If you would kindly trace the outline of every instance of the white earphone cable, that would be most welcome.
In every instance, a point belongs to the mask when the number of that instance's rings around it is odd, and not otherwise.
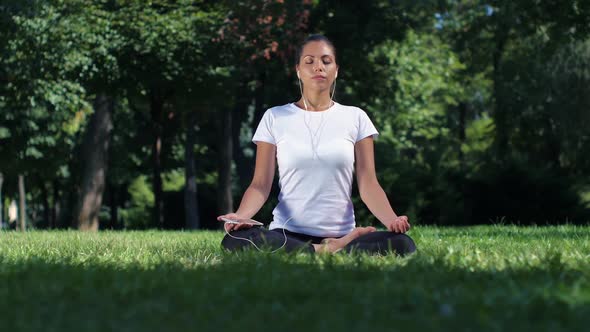
[[[304,115],[304,122],[310,134],[311,145],[312,149],[312,158],[314,159],[319,158],[318,152],[318,148],[321,135],[320,131],[324,124],[324,114],[322,111],[321,116],[320,123],[314,134],[313,128],[312,130],[311,125],[311,117],[309,121],[307,119],[307,112],[309,112],[305,96],[303,92],[301,80],[298,73],[298,80],[300,91],[303,101],[306,112]],[[329,107],[328,108],[332,107],[335,103],[333,100],[334,95],[336,86],[336,74],[333,84],[333,90],[330,99]]]
[[[270,253],[273,253],[281,249],[286,245],[287,241],[287,237],[285,232],[285,228],[286,224],[294,217],[290,217],[284,222],[282,226],[282,230],[284,238],[284,241],[282,245],[277,249],[270,251]],[[225,227],[224,226],[224,230],[226,234],[232,238],[240,240],[244,240],[250,242],[255,248],[261,252],[265,252],[257,246],[252,240],[246,238],[238,237],[234,236],[229,233]]]
[[[314,159],[317,154],[317,144],[319,144],[319,136],[317,135],[324,123],[324,118],[322,113],[320,124],[315,134],[314,134],[309,125],[304,117],[304,121],[307,127],[310,132],[312,143],[312,149],[314,153]],[[283,244],[277,249],[270,251],[271,254],[281,249],[286,245],[287,241],[287,237],[285,232],[287,223],[293,219],[293,217],[289,217],[282,225],[282,230],[284,238]],[[229,233],[224,226],[224,231],[229,237],[240,240],[244,240],[252,244],[259,251],[264,252],[251,240],[246,238],[238,237],[234,236]],[[302,98],[304,103],[305,110],[309,112],[306,99],[304,96],[300,77],[298,81]],[[329,108],[332,107],[335,103],[333,100],[336,84],[336,78],[333,83],[333,90],[331,95]]]

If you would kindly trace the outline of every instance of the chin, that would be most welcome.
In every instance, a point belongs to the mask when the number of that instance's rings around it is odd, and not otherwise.
[[[322,86],[329,87],[331,84],[326,81],[313,81],[314,85],[318,86]]]

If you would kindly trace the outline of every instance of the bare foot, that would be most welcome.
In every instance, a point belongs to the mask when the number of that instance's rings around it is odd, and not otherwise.
[[[327,238],[323,240],[321,244],[314,244],[315,252],[327,252],[334,253],[339,251],[343,248],[349,243],[353,240],[361,236],[375,231],[377,228],[370,226],[368,227],[356,227],[353,231],[346,235],[340,238]]]

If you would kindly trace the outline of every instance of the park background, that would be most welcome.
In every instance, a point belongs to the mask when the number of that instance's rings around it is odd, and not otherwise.
[[[323,33],[335,43],[340,69],[334,99],[342,104],[359,106],[367,112],[381,134],[375,143],[377,175],[396,212],[409,215],[412,224],[462,225],[481,224],[587,224],[590,218],[590,1],[478,1],[474,0],[438,1],[301,1],[73,0],[65,1],[1,0],[0,7],[0,215],[3,228],[32,229],[218,229],[215,216],[235,209],[253,174],[255,147],[250,138],[266,108],[298,100],[299,92],[294,73],[295,49],[310,33]],[[354,199],[358,224],[377,224],[358,197],[355,186]],[[255,218],[269,223],[278,191],[276,180],[269,201]],[[14,220],[16,207],[27,212]]]
[[[340,331],[580,331],[590,326],[590,111],[590,1],[531,0],[499,1],[459,0],[340,1],[48,0],[0,0],[0,201],[3,230],[0,235],[0,330],[5,331]],[[253,251],[227,252],[219,246],[224,234],[213,217],[235,208],[252,175],[255,150],[250,138],[265,109],[299,99],[294,66],[295,47],[311,33],[325,33],[335,43],[340,66],[335,101],[364,108],[382,135],[375,142],[378,177],[397,213],[409,215],[418,252],[403,258],[392,255],[274,253]],[[377,224],[359,198],[353,186],[357,221],[361,224]],[[275,182],[269,201],[255,218],[269,223],[278,190]]]

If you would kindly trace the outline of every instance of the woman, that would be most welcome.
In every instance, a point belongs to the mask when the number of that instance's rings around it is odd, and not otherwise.
[[[312,252],[360,251],[385,254],[392,251],[402,256],[416,250],[413,240],[405,234],[410,228],[407,216],[396,216],[378,182],[375,171],[373,139],[378,133],[365,112],[358,108],[339,104],[332,100],[338,71],[335,47],[325,36],[313,35],[304,41],[298,50],[295,67],[299,81],[301,97],[297,102],[271,108],[263,116],[252,140],[257,144],[256,165],[252,182],[244,194],[237,212],[219,216],[217,220],[228,219],[248,219],[255,215],[267,200],[274,176],[275,163],[278,162],[280,191],[278,204],[273,212],[273,219],[268,230],[248,224],[225,224],[226,235],[221,245],[230,250],[254,247],[264,244],[275,250],[284,247],[286,251],[301,250]],[[353,170],[355,166],[360,196],[371,212],[388,230],[379,232],[373,227],[355,227],[354,213],[351,197]]]

